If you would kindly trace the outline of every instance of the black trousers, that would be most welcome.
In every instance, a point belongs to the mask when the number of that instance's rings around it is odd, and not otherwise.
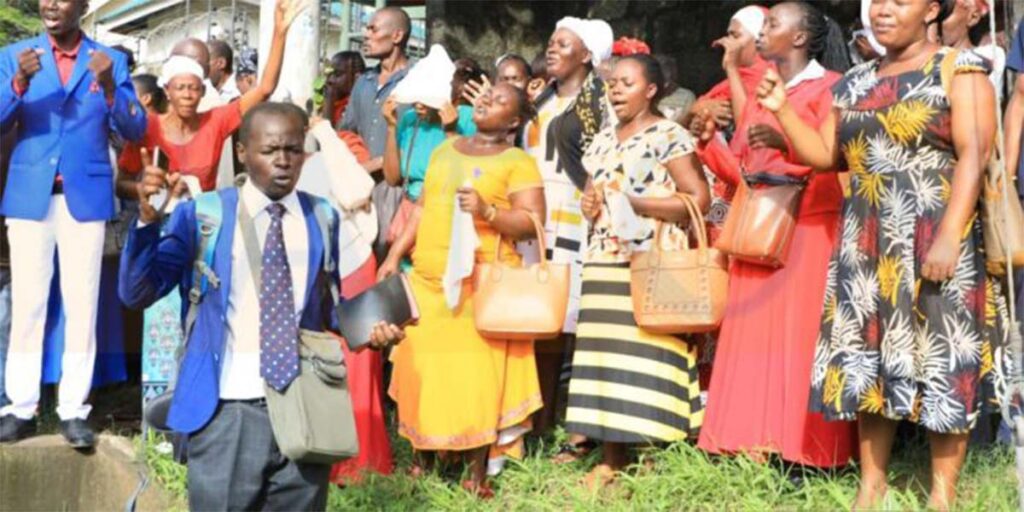
[[[188,443],[188,477],[189,509],[198,512],[236,510],[297,511],[325,511],[330,470],[330,465],[294,463],[281,454],[274,439],[265,402],[222,401],[213,418],[203,429],[190,437]]]

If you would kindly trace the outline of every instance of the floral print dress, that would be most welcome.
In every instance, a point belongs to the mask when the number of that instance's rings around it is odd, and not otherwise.
[[[827,419],[853,420],[858,413],[875,413],[894,420],[908,419],[938,433],[964,433],[972,429],[983,407],[998,405],[1012,361],[1006,347],[1007,310],[997,283],[986,275],[980,222],[976,215],[964,232],[954,277],[939,284],[921,278],[920,272],[949,203],[956,159],[952,139],[950,103],[940,75],[941,63],[951,49],[938,50],[920,69],[889,77],[877,76],[877,60],[854,67],[832,88],[839,115],[838,137],[846,167],[851,173],[851,196],[845,201],[839,244],[829,266],[822,326],[813,368],[811,408],[824,413]],[[988,62],[971,51],[954,54],[954,73],[988,73]]]

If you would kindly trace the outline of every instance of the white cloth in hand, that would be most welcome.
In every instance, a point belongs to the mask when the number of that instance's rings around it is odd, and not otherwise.
[[[453,205],[452,231],[445,272],[442,278],[442,283],[447,305],[451,310],[455,310],[459,304],[462,285],[462,281],[472,275],[475,261],[475,251],[480,246],[480,241],[475,229],[473,217],[470,213],[464,212],[460,209],[457,199]],[[469,186],[468,182],[465,186]]]

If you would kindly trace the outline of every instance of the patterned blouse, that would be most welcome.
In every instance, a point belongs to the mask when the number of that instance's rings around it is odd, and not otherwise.
[[[638,221],[644,225],[634,230],[635,238],[621,239],[613,226],[624,219],[616,219],[613,214],[622,210],[612,206],[614,191],[641,197],[667,197],[676,193],[676,186],[666,166],[668,162],[693,153],[696,145],[689,133],[675,122],[661,120],[619,143],[614,127],[609,127],[598,133],[582,159],[596,187],[605,189],[605,198],[601,214],[595,221],[586,256],[587,262],[628,262],[633,252],[648,250],[656,228],[656,220],[638,216]],[[677,250],[686,246],[687,234],[676,225],[669,225],[664,231],[661,247],[665,250]]]

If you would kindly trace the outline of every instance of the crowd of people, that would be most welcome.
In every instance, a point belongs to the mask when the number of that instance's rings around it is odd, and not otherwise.
[[[613,483],[635,459],[633,447],[688,442],[715,456],[781,461],[794,467],[838,468],[859,460],[860,484],[853,509],[877,509],[886,495],[888,463],[900,421],[922,426],[931,446],[930,508],[951,508],[972,429],[995,422],[1020,367],[1010,346],[1013,289],[987,266],[980,213],[985,172],[1003,142],[1005,167],[1018,175],[1024,108],[1024,74],[1017,77],[1002,111],[1005,68],[1024,72],[1024,23],[1006,51],[985,32],[990,0],[863,0],[860,24],[850,34],[810,3],[791,1],[739,9],[717,41],[726,79],[698,97],[676,81],[687,59],[654,54],[642,40],[616,36],[606,21],[565,17],[554,26],[545,51],[533,59],[508,53],[493,61],[493,72],[436,44],[422,60],[409,59],[410,18],[400,7],[381,7],[368,22],[361,52],[341,51],[326,63],[320,103],[304,107],[269,101],[283,72],[288,29],[304,7],[302,0],[277,0],[270,47],[258,79],[254,53],[234,51],[226,42],[186,39],[176,44],[157,74],[131,74],[130,52],[104,46],[81,32],[85,0],[39,0],[45,33],[0,49],[0,163],[6,177],[1,210],[8,243],[0,274],[0,442],[14,442],[36,434],[41,383],[59,381],[56,413],[69,446],[89,450],[97,441],[87,421],[91,388],[126,378],[121,306],[144,312],[140,318],[142,402],[170,401],[167,423],[187,471],[191,509],[325,509],[328,484],[356,485],[368,471],[387,475],[395,470],[384,412],[393,406],[397,431],[415,450],[409,473],[416,478],[442,465],[465,464],[464,490],[484,499],[494,495],[487,480],[524,453],[526,436],[545,436],[561,424],[570,435],[553,462],[574,464],[595,449],[602,455],[581,484],[596,490]],[[342,338],[359,454],[335,465],[290,459],[278,445],[267,394],[283,392],[300,376],[300,331],[339,331],[336,305],[397,274],[409,281],[420,317],[410,325],[375,324],[366,350],[352,351]],[[795,190],[784,255],[759,259],[731,251],[724,313],[709,332],[663,331],[643,322],[636,310],[635,264],[640,255],[729,242],[756,191]],[[479,330],[477,303],[490,299],[472,278],[485,265],[568,269],[561,328],[547,339],[495,336]],[[996,140],[999,116],[1005,116],[1005,142]]]

